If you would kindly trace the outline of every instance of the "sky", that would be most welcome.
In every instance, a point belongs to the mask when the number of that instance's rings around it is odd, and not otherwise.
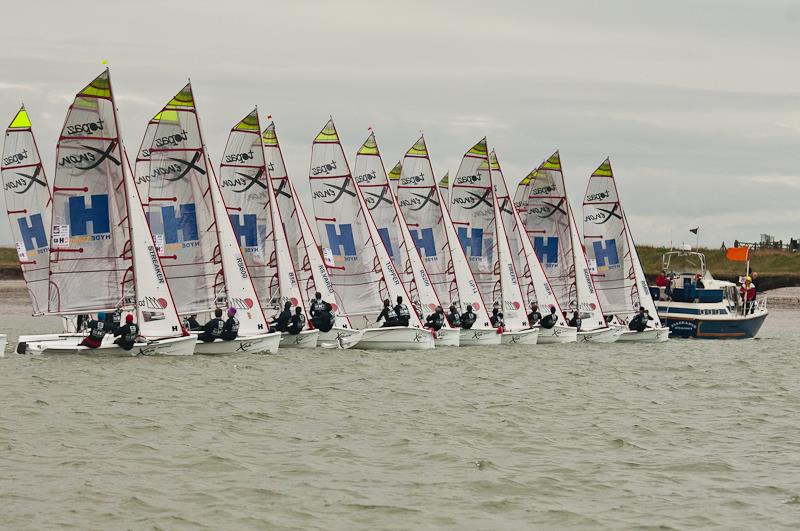
[[[793,0],[676,0],[656,3],[638,0],[476,1],[205,1],[178,2],[109,0],[85,5],[59,1],[17,2],[12,16],[5,18],[0,33],[0,116],[10,121],[24,100],[51,179],[57,138],[73,95],[110,64],[123,135],[129,153],[138,149],[147,121],[191,78],[211,157],[218,162],[230,129],[257,104],[263,125],[272,114],[293,183],[306,194],[311,141],[332,115],[348,155],[352,156],[373,127],[388,170],[424,131],[437,176],[457,170],[462,154],[485,135],[498,156],[511,187],[556,150],[560,150],[570,200],[578,213],[589,174],[609,155],[626,213],[636,242],[665,245],[695,242],[688,229],[700,226],[699,243],[710,248],[739,241],[757,241],[763,232],[784,240],[800,236],[800,212],[794,203],[800,192],[800,74],[796,58],[800,43],[800,3]],[[0,244],[12,245],[6,218],[0,222]]]

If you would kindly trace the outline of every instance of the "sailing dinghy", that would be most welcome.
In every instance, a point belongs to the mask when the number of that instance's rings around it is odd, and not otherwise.
[[[196,354],[221,354],[245,352],[277,352],[280,334],[270,333],[263,311],[235,236],[203,138],[190,82],[180,91],[149,121],[137,159],[136,172],[139,190],[147,205],[149,222],[165,264],[165,273],[174,290],[178,311],[183,315],[209,314],[217,307],[235,308],[239,326],[237,338],[230,341],[219,339],[212,342],[197,341]]]
[[[452,220],[447,209],[435,178],[425,140],[422,135],[417,142],[409,149],[403,160],[401,177],[397,192],[397,198],[409,230],[440,301],[450,301],[460,312],[464,312],[467,305],[471,306],[477,318],[472,328],[462,330],[460,334],[460,346],[496,345],[501,343],[501,335],[490,323],[489,317]]]
[[[641,265],[621,202],[609,159],[606,159],[590,176],[583,202],[583,229],[586,254],[590,262],[593,280],[605,312],[626,323],[642,308],[649,312],[653,326],[639,332],[625,328],[618,341],[660,342],[669,340],[669,328],[662,326]]]
[[[411,300],[421,317],[435,312],[442,305],[434,289],[399,206],[395,195],[391,190],[374,133],[370,134],[356,154],[354,167],[355,181],[358,185],[384,244],[404,285],[408,287]],[[451,326],[446,320],[441,329],[435,332],[435,346],[459,346],[460,330]]]
[[[333,288],[341,299],[341,310],[352,322],[361,323],[363,334],[358,346],[370,349],[434,349],[433,333],[422,328],[422,324],[378,231],[359,188],[352,176],[334,124],[331,118],[313,141],[309,179],[316,220]],[[388,299],[392,307],[399,296],[409,310],[409,326],[378,327],[377,317],[383,307],[381,300]]]
[[[578,311],[582,323],[576,339],[582,342],[615,342],[621,334],[620,330],[608,326],[592,280],[587,260],[583,250],[566,192],[559,153],[556,152],[537,168],[528,185],[526,229],[533,243],[534,248],[562,308],[569,312]]]
[[[262,133],[262,142],[277,207],[284,229],[299,288],[304,301],[310,301],[318,291],[323,301],[327,301],[332,307],[335,317],[334,326],[328,331],[319,331],[317,342],[319,346],[327,348],[353,348],[361,338],[362,332],[353,328],[348,318],[340,312],[341,301],[333,290],[333,286],[315,236],[295,189],[289,178],[276,131],[275,125],[272,121]]]
[[[192,355],[195,340],[182,328],[167,280],[136,189],[123,144],[108,69],[76,95],[67,115],[57,146],[57,158],[53,189],[52,223],[50,245],[48,312],[58,314],[80,314],[134,308],[142,342],[137,342],[132,350],[125,350],[114,344],[112,336],[107,335],[99,348],[79,347],[77,338],[29,343],[31,353],[52,354],[75,353],[118,355]]]

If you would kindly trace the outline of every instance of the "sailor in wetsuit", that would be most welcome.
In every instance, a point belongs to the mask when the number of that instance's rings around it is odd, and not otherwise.
[[[127,351],[131,350],[133,347],[136,339],[139,334],[139,327],[133,322],[135,317],[131,314],[127,314],[125,320],[125,324],[117,328],[114,333],[114,336],[119,336],[113,341],[123,349]]]
[[[98,312],[96,320],[90,320],[85,328],[89,331],[89,335],[83,339],[79,346],[86,346],[92,348],[99,348],[106,333],[106,314],[103,312]]]
[[[397,303],[394,308],[395,313],[396,313],[399,326],[409,326],[410,317],[410,313],[407,305],[403,303],[403,299],[400,295],[397,298]]]
[[[191,314],[186,321],[186,327],[191,331],[198,331],[203,329],[202,325],[198,322],[196,318],[196,314]]]
[[[323,300],[320,292],[316,292],[314,299],[310,300],[309,313],[313,327],[323,332],[328,332],[333,328],[335,321],[335,313],[332,308],[332,305]]]
[[[542,328],[547,329],[551,329],[557,324],[558,320],[556,314],[556,308],[551,305],[550,312],[547,316],[541,318],[539,323]]]
[[[393,327],[400,326],[398,319],[397,314],[394,308],[390,304],[390,300],[385,298],[384,302],[384,306],[382,310],[376,319],[376,323],[382,319],[384,320],[382,327]]]
[[[205,342],[212,342],[221,337],[223,326],[224,328],[224,323],[222,319],[222,310],[218,308],[215,311],[215,317],[207,322],[203,327],[200,335],[199,333],[198,339]]]
[[[531,312],[527,316],[530,328],[534,326],[542,319],[542,316],[538,309],[538,305],[535,302],[530,304]]]
[[[457,310],[455,305],[451,304],[449,308],[449,312],[446,317],[451,327],[456,328],[461,328],[461,317]]]
[[[437,306],[436,310],[432,315],[427,316],[425,325],[424,326],[435,331],[439,331],[443,327],[445,323],[445,317],[443,309],[441,306]]]
[[[461,329],[471,329],[477,319],[476,315],[473,311],[472,306],[468,304],[466,307],[466,311],[461,315]]]
[[[492,311],[492,315],[490,317],[490,321],[493,327],[500,328],[504,328],[504,315],[500,312],[498,307],[494,307]]]
[[[106,334],[114,334],[116,330],[121,324],[121,313],[120,309],[106,314],[105,324]]]
[[[641,332],[645,330],[648,324],[648,320],[652,320],[652,317],[647,314],[644,307],[640,307],[638,313],[629,321],[628,328],[637,332]]]
[[[300,334],[304,330],[306,323],[306,319],[300,306],[295,308],[295,314],[291,317],[291,321],[289,325],[286,330],[289,334],[294,335]]]
[[[578,311],[574,311],[572,317],[567,324],[571,327],[573,327],[577,328],[577,331],[581,331],[581,329],[582,319],[581,319]]]
[[[291,302],[285,302],[283,310],[281,311],[276,320],[271,323],[270,328],[272,332],[276,331],[281,333],[286,332],[289,326],[292,319]]]
[[[223,340],[228,341],[234,340],[238,337],[239,322],[235,315],[237,310],[233,307],[230,307],[227,313],[228,317],[223,326],[221,337]]]

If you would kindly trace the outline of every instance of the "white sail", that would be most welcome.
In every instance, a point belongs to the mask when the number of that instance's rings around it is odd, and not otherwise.
[[[87,313],[117,308],[127,293],[132,292],[131,277],[124,280],[130,264],[130,246],[127,222],[126,194],[122,193],[124,176],[123,152],[112,99],[108,71],[105,71],[77,94],[69,110],[57,144],[56,165],[53,183],[49,296],[48,307],[49,313],[64,314]]]
[[[289,179],[274,123],[270,123],[262,134],[262,143],[278,211],[280,215],[291,256],[297,276],[298,286],[304,301],[309,301],[316,292],[320,292],[323,300],[328,301],[337,315],[337,323],[349,326],[349,319],[340,312],[341,302],[333,289],[333,285],[329,276],[318,244],[293,185]]]
[[[433,313],[441,303],[432,285],[422,260],[419,255],[395,196],[391,189],[374,135],[372,132],[357,153],[354,166],[355,179],[383,242],[404,284],[408,289],[412,302],[423,312]],[[444,326],[449,328],[449,323]]]
[[[214,255],[218,245],[213,209],[208,191],[210,170],[200,131],[191,85],[187,84],[149,123],[136,160],[136,180],[140,195],[147,206],[148,219],[165,267],[165,272],[171,284],[180,314],[193,314],[211,310],[216,307],[216,297],[222,281],[218,258]]]
[[[328,258],[328,266],[334,289],[341,299],[344,313],[351,317],[358,316],[364,319],[364,327],[372,324],[383,306],[382,302],[386,297],[393,303],[399,295],[406,301],[410,300],[357,186],[352,177],[333,122],[329,120],[313,142],[309,176],[320,241]],[[410,325],[422,327],[417,314],[412,307]]]
[[[450,200],[450,189],[449,172],[446,172],[438,184],[440,195],[444,198],[445,204],[449,204]]]
[[[402,162],[398,161],[393,168],[392,168],[387,176],[392,192],[396,195],[399,182],[402,171]]]
[[[575,279],[577,298],[577,307],[582,320],[581,331],[589,331],[607,327],[602,306],[599,300],[586,256],[583,249],[571,207],[567,204],[567,208],[569,212],[571,237],[573,242],[578,242],[573,247],[573,259],[575,266]]]
[[[438,189],[424,137],[420,138],[409,150],[403,160],[401,177],[397,193],[397,198],[411,234],[440,301],[453,303],[462,311],[470,304],[477,316],[475,327],[490,327],[489,317],[476,282],[471,272],[455,228]]]
[[[660,321],[647,284],[620,200],[618,191],[609,160],[607,158],[593,173],[589,180],[583,204],[583,230],[587,258],[594,261],[593,278],[599,298],[605,312],[629,319],[641,306],[648,310],[656,327],[660,326]]]
[[[6,209],[13,239],[32,306],[34,315],[40,315],[48,310],[49,243],[49,234],[51,219],[51,193],[27,112],[23,105],[17,113],[7,129],[3,148],[2,171]]]
[[[526,300],[526,309],[530,302],[536,302],[542,311],[546,313],[550,307],[555,307],[559,325],[566,325],[561,308],[534,250],[533,246],[525,231],[524,224],[514,202],[512,203],[501,167],[494,151],[491,151],[490,158],[492,181],[494,186],[495,196],[505,229],[512,257],[522,293]]]

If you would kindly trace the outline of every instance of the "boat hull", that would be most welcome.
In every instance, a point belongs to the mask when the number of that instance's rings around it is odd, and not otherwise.
[[[665,342],[669,339],[670,329],[667,327],[661,327],[659,328],[649,328],[639,332],[631,330],[623,330],[623,332],[617,341],[624,342]]]
[[[40,343],[29,343],[30,353],[38,355],[49,355],[80,354],[96,356],[114,356],[125,357],[145,355],[181,356],[193,355],[196,339],[192,336],[161,339],[146,343],[136,343],[131,350],[125,350],[114,344],[112,336],[106,336],[99,348],[92,348],[78,345],[80,338],[73,337],[60,341],[44,341]]]
[[[671,337],[676,338],[721,339],[746,339],[756,337],[768,314],[767,309],[747,316],[738,316],[721,319],[700,318],[667,314],[659,315],[663,323],[669,326]]]
[[[506,345],[520,344],[529,345],[537,344],[537,340],[539,335],[539,328],[532,328],[514,332],[503,332],[501,336],[501,344]]]
[[[294,335],[287,333],[283,333],[280,342],[279,346],[281,349],[296,348],[312,349],[317,347],[318,339],[320,332],[317,330],[303,330],[298,334]]]
[[[29,347],[29,345],[33,343],[58,342],[70,341],[76,338],[78,343],[86,335],[82,333],[68,333],[34,334],[36,335],[23,335],[19,336],[15,351],[19,354],[31,354],[33,353]]]
[[[435,341],[435,346],[438,347],[450,346],[457,347],[460,345],[460,329],[452,328],[442,328],[436,332]]]
[[[548,329],[539,327],[539,336],[538,334],[537,344],[548,344],[573,343],[577,341],[577,328],[565,326],[557,325],[552,328]]]
[[[479,346],[500,345],[502,341],[502,335],[497,333],[497,329],[493,328],[473,328],[460,331],[460,346]]]
[[[213,342],[196,341],[195,354],[210,355],[247,353],[277,353],[281,337],[279,332],[269,333],[250,336],[241,336],[229,341],[218,339]]]
[[[355,347],[362,337],[362,331],[354,329],[338,327],[335,327],[326,332],[319,331],[317,342],[318,346],[325,348],[339,348],[343,349]]]
[[[581,331],[577,332],[577,341],[580,342],[605,343],[613,343],[617,341],[624,331],[625,330],[614,328],[602,328],[597,330],[587,331]]]
[[[363,333],[358,344],[358,348],[369,349],[392,350],[420,350],[433,349],[435,345],[433,335],[430,330],[408,327],[388,327],[384,328],[369,328],[362,330]]]

